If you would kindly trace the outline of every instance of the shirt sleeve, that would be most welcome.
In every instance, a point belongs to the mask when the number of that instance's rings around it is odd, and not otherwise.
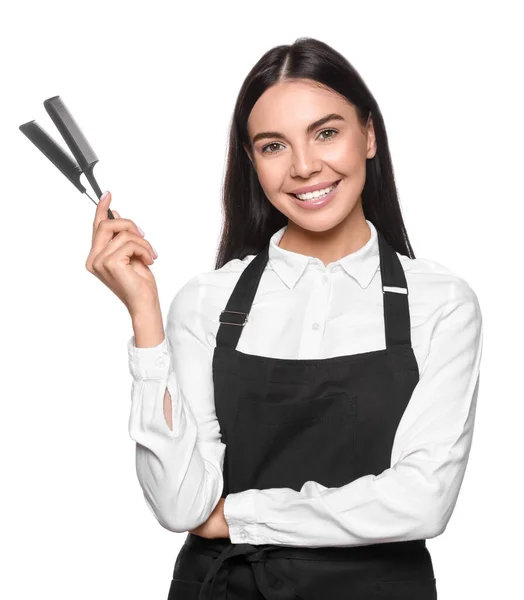
[[[163,527],[174,532],[188,531],[205,522],[219,501],[223,488],[222,470],[225,450],[215,412],[212,376],[212,347],[207,343],[200,314],[202,289],[198,276],[190,280],[176,295],[171,304],[166,322],[165,339],[159,345],[149,348],[136,348],[134,336],[127,343],[130,372],[132,376],[131,407],[129,422],[129,435],[136,443],[136,471],[147,505]],[[166,385],[171,395],[173,431],[168,427],[163,408]]]
[[[377,475],[369,474],[338,488],[328,488],[314,481],[305,482],[299,492],[289,488],[252,489],[227,495],[223,510],[232,542],[315,547],[328,546],[353,546],[431,538],[440,535],[445,529],[453,511],[466,469],[471,446],[478,391],[483,332],[481,310],[475,293],[463,279],[457,279],[450,287],[449,300],[442,308],[431,337],[430,349],[410,401],[395,437],[390,468]]]

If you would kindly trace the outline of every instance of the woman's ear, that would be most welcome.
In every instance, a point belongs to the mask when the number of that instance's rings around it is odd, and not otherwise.
[[[367,154],[366,158],[373,158],[376,154],[377,150],[376,141],[376,137],[375,133],[373,120],[371,114],[368,118],[367,127]]]

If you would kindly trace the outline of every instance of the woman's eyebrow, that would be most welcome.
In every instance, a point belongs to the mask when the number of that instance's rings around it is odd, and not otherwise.
[[[331,113],[327,115],[310,124],[306,129],[307,134],[310,134],[313,130],[327,122],[333,120],[340,120],[344,121],[344,118],[340,114],[336,113]],[[261,132],[256,134],[253,138],[252,142],[253,144],[259,140],[269,138],[275,138],[286,139],[284,134],[274,131],[267,132]]]

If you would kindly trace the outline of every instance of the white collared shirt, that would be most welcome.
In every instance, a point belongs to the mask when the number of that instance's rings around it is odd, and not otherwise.
[[[412,344],[421,375],[398,427],[392,449],[390,467],[378,475],[366,475],[338,488],[328,488],[314,481],[306,481],[299,492],[290,488],[252,489],[226,496],[224,512],[232,542],[300,546],[347,546],[435,537],[443,532],[452,513],[462,483],[471,445],[477,399],[483,335],[482,315],[476,294],[467,282],[442,265],[424,258],[412,259],[397,253],[405,272],[409,293]],[[214,404],[212,361],[220,315],[242,271],[255,256],[250,254],[243,259],[233,259],[219,269],[195,275],[176,294],[169,309],[163,342],[152,348],[136,348],[133,335],[128,342],[129,369],[133,377],[129,434],[136,443],[136,470],[147,504],[163,528],[176,532],[186,532],[205,522],[222,496],[225,446],[222,442]],[[271,237],[268,262],[259,284],[248,321],[236,348],[245,353],[274,357],[300,359],[325,358],[365,352],[386,348],[377,231],[368,219],[372,237],[361,249],[325,266],[320,259],[295,253],[278,246],[286,225]],[[173,432],[168,426],[162,410],[166,384],[172,398]]]

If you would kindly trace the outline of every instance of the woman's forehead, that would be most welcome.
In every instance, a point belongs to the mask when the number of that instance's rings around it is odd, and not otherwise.
[[[269,88],[262,94],[253,107],[248,119],[248,130],[251,137],[260,131],[268,129],[306,129],[311,123],[329,113],[338,113],[346,120],[350,121],[356,117],[355,109],[346,99],[333,90],[324,86],[320,87],[316,82],[310,83],[305,80],[295,80],[293,81],[280,82]]]

